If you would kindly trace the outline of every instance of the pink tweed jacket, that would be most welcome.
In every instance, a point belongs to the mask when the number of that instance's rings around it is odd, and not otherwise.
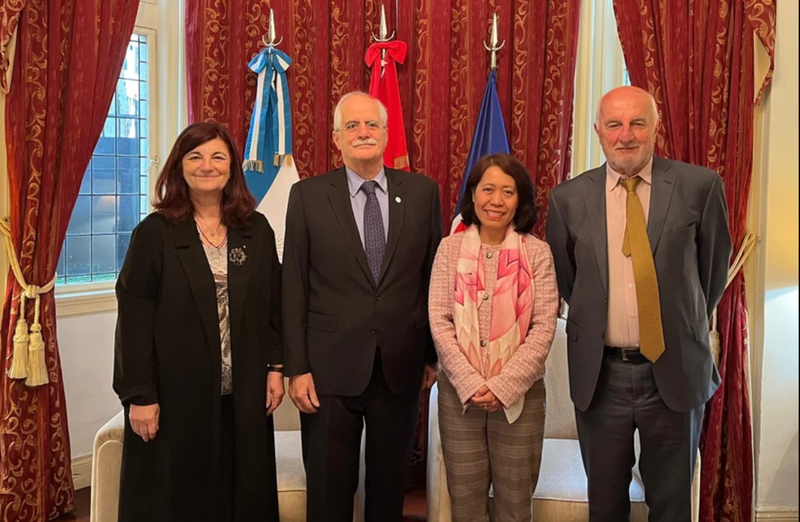
[[[505,406],[510,406],[526,393],[536,381],[544,376],[546,358],[550,350],[556,328],[558,301],[558,294],[553,259],[548,244],[530,235],[526,236],[524,246],[533,274],[534,300],[530,326],[526,338],[503,368],[500,374],[488,380],[472,367],[458,346],[453,318],[455,278],[460,246],[464,233],[460,232],[443,239],[437,252],[432,271],[429,293],[429,321],[439,360],[439,366],[456,390],[463,405],[485,384]],[[481,255],[485,256],[485,285],[490,299],[479,308],[479,330],[482,339],[489,337],[492,309],[492,294],[496,280],[499,246],[481,245]]]

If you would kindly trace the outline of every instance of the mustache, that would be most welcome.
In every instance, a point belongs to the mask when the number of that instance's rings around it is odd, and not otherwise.
[[[377,145],[377,140],[373,138],[364,138],[362,139],[357,139],[352,142],[352,147],[357,147],[363,145]]]

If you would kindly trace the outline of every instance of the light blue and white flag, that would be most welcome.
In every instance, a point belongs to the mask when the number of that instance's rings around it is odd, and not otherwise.
[[[282,260],[286,212],[290,187],[300,179],[292,157],[292,125],[289,90],[286,75],[286,71],[293,61],[284,53],[272,47],[267,47],[254,57],[249,64],[249,68],[258,75],[257,92],[247,139],[243,166],[248,187],[259,203],[257,209],[266,216],[275,233],[278,256]]]

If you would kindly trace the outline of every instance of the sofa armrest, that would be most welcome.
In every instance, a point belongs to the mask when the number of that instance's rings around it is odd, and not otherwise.
[[[438,402],[438,382],[431,389],[429,403],[428,448],[427,471],[427,522],[450,522],[451,516],[449,492],[447,486],[446,473],[441,444],[441,439],[439,429]]]
[[[97,432],[94,440],[92,464],[91,489],[91,504],[90,517],[92,522],[117,522],[118,516],[120,474],[124,431],[124,412],[120,412]]]

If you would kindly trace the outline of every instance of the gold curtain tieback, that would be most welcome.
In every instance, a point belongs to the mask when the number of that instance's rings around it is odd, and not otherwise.
[[[8,220],[0,220],[0,231],[5,237],[5,244],[13,273],[21,290],[19,297],[20,302],[17,322],[13,338],[13,354],[8,376],[14,379],[25,379],[25,384],[32,387],[49,383],[45,354],[45,346],[41,332],[42,328],[40,322],[40,295],[51,291],[55,284],[57,274],[44,286],[30,285],[25,280],[11,238],[11,231]],[[29,329],[25,316],[25,306],[28,299],[34,299],[34,313],[33,322]]]

